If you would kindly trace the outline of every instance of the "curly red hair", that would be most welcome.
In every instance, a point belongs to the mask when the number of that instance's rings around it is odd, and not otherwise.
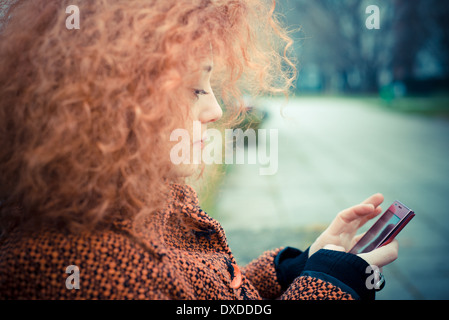
[[[169,136],[172,129],[184,127],[188,114],[192,86],[196,80],[193,72],[205,47],[213,49],[215,83],[216,93],[228,110],[244,94],[287,92],[295,77],[294,66],[285,54],[292,42],[274,15],[274,3],[270,5],[261,0],[173,0],[155,1],[132,0],[64,1],[56,0],[10,1],[0,0],[0,6],[4,12],[0,21],[0,227],[3,232],[18,224],[32,226],[54,224],[71,231],[98,227],[108,220],[126,216],[134,218],[158,210],[171,183],[176,181],[169,158]],[[67,17],[65,10],[68,5],[77,5],[80,10],[80,29],[67,30],[65,22]]]

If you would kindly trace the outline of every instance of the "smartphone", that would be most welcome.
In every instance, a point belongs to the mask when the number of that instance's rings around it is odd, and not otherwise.
[[[415,213],[399,201],[395,201],[386,211],[355,245],[349,252],[355,254],[366,253],[389,243],[394,239],[397,235],[408,223],[415,215]]]

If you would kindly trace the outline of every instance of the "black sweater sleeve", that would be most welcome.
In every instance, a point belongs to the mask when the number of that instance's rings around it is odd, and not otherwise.
[[[318,278],[332,283],[338,286],[344,285],[350,288],[356,294],[357,298],[371,300],[375,299],[375,291],[369,289],[366,285],[366,279],[370,275],[366,273],[369,265],[365,260],[353,254],[342,252],[322,249],[315,253],[309,258],[309,249],[303,252],[295,248],[287,247],[278,254],[275,259],[275,267],[278,280],[283,290],[286,290],[295,279],[300,276],[308,276]]]
[[[275,264],[276,273],[278,281],[281,286],[282,290],[286,290],[288,288],[295,278],[299,276],[304,269],[305,266],[308,259],[309,249],[303,252],[295,248],[287,247],[280,251],[274,260]]]

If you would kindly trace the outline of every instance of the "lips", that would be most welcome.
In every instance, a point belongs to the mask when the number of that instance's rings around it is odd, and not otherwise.
[[[197,145],[201,147],[201,149],[203,149],[205,145],[205,141],[207,140],[207,134],[205,133],[202,138],[202,139],[197,141],[193,143],[194,146]]]
[[[203,140],[198,140],[200,141],[196,141],[193,145],[195,147],[200,147],[202,149],[204,148],[205,144]]]

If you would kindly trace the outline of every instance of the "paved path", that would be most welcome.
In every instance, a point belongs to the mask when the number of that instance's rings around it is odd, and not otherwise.
[[[275,175],[263,176],[259,174],[259,165],[233,165],[221,187],[214,215],[224,226],[232,250],[241,264],[245,264],[266,250],[280,246],[290,245],[305,249],[330,222],[339,211],[360,202],[373,193],[380,192],[385,196],[384,209],[396,199],[413,208],[417,215],[398,237],[400,246],[399,259],[384,269],[387,282],[386,288],[377,295],[378,299],[449,299],[449,120],[402,114],[378,108],[355,99],[297,98],[289,101],[284,110],[285,118],[279,115],[279,103],[274,100],[267,101],[271,113],[263,128],[278,129],[278,170]]]

